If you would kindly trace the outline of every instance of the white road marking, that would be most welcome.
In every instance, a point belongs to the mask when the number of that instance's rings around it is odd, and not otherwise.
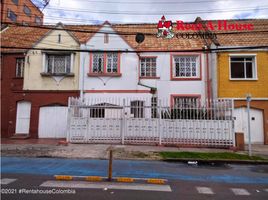
[[[198,192],[198,193],[205,194],[214,194],[214,193],[211,188],[207,187],[196,187],[196,188]]]
[[[0,180],[1,182],[1,184],[6,185],[11,183],[17,180],[17,179],[3,178]]]
[[[132,190],[157,191],[166,192],[170,192],[172,191],[169,185],[164,185],[146,184],[126,183],[109,183],[105,182],[99,183],[95,183],[83,181],[46,181],[39,186],[44,187],[54,187],[73,188],[82,188],[101,189],[105,189],[103,188],[112,189]]]
[[[250,194],[246,189],[240,188],[231,188],[231,189],[235,195],[250,195]]]

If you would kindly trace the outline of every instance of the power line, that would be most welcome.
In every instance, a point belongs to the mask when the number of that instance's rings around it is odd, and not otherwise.
[[[91,3],[95,3],[112,4],[117,4],[115,3],[122,4],[197,4],[201,3],[218,2],[222,2],[227,0],[213,0],[197,1],[154,1],[150,2],[142,1],[133,1],[135,2],[127,1],[128,2],[122,1],[102,1],[86,0],[76,0],[79,1],[83,1]],[[236,0],[239,1],[247,1],[245,0]]]
[[[61,7],[50,7],[52,6],[48,7],[45,9],[61,11],[67,12],[68,11],[74,12],[91,13],[111,14],[112,15],[137,15],[161,15],[162,13],[170,15],[180,15],[184,14],[185,15],[203,13],[215,13],[222,12],[247,11],[254,10],[257,8],[255,7],[243,7],[228,9],[220,9],[200,10],[192,10],[191,12],[187,11],[169,11],[171,10],[165,11],[161,10],[161,11],[150,12],[146,11],[147,12],[129,11],[116,11],[102,10],[98,10],[74,9],[67,8]],[[266,10],[268,9],[267,5],[262,5],[263,7],[257,9],[260,10]]]
[[[73,32],[84,33],[99,33],[103,34],[120,35],[135,35],[141,31],[130,32],[112,31],[103,31],[97,30],[99,31],[93,30],[83,30],[79,29],[69,28],[68,27],[68,25],[64,26],[63,24],[63,27],[67,27],[67,28],[61,28],[45,26],[41,26],[29,25],[26,26],[21,24],[15,23],[4,23],[2,24],[14,25],[18,27],[33,28],[45,29],[52,30],[56,30]],[[236,34],[261,33],[267,33],[268,31],[268,30],[259,30],[255,31],[242,31],[224,32],[214,32],[217,34]],[[154,36],[157,34],[155,33],[143,33],[145,35],[150,36]],[[117,29],[118,28],[120,29],[120,27],[117,27],[112,25],[111,27]],[[90,25],[91,29],[92,27],[94,28],[95,27]],[[213,30],[212,33],[214,33]],[[99,28],[101,27],[100,25]],[[156,27],[155,29],[157,30]],[[142,27],[141,28],[142,30]]]
[[[235,47],[229,47],[205,49],[191,49],[171,50],[107,50],[101,50],[77,49],[65,49],[47,48],[27,47],[20,47],[2,46],[1,44],[0,48],[11,49],[31,50],[51,51],[64,52],[79,52],[98,53],[110,52],[125,53],[149,53],[160,52],[164,53],[175,52],[217,52],[221,51],[238,50],[243,50],[262,49],[268,49],[268,45],[253,46]]]

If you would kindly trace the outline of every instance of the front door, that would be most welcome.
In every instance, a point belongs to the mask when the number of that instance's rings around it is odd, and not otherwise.
[[[21,102],[17,102],[17,109],[16,126],[16,134],[29,134],[30,120],[31,107],[31,103],[26,101],[19,101]]]

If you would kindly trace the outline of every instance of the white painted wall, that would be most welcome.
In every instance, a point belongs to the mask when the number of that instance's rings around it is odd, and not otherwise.
[[[87,73],[89,72],[90,60],[90,53],[81,53],[80,65],[81,69],[84,67],[84,71],[80,70],[80,90],[84,85],[84,90],[150,90],[149,88],[138,85],[139,79],[139,56],[135,53],[122,53],[120,59],[120,65],[122,76],[120,77],[88,77]],[[141,53],[140,56],[157,56],[157,75],[161,79],[141,79],[139,83],[157,88],[157,94],[158,98],[165,99],[169,102],[170,96],[172,94],[179,94],[188,95],[197,94],[204,98],[206,90],[205,87],[206,73],[205,56],[201,54],[202,80],[172,81],[170,79],[170,53],[163,53]],[[104,44],[104,34],[97,33],[84,45],[81,46],[82,49],[94,50],[98,49],[111,50],[134,50],[118,35],[109,34],[109,43]],[[115,94],[106,93],[105,95],[100,94],[100,95],[94,93],[92,94],[86,94],[84,98],[105,96],[106,97],[131,97],[148,97],[153,96],[150,94],[129,94],[125,93]],[[114,30],[108,26],[110,25],[106,25],[99,31],[112,31]]]

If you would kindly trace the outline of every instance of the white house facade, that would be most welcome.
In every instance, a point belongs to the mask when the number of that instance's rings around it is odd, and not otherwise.
[[[203,99],[207,98],[206,81],[207,68],[206,61],[206,54],[197,52],[169,52],[164,46],[162,51],[150,51],[149,47],[142,52],[135,52],[136,48],[125,40],[124,36],[118,34],[109,23],[105,23],[85,44],[81,45],[81,49],[94,52],[87,52],[81,53],[80,64],[80,89],[84,99],[99,99],[100,103],[104,103],[108,99],[129,99],[134,100],[145,99],[148,104],[152,103],[151,99],[155,98],[163,100],[167,106],[172,106],[178,98],[194,98]],[[177,40],[174,37],[170,42],[171,43]],[[103,50],[98,53],[93,51]]]

